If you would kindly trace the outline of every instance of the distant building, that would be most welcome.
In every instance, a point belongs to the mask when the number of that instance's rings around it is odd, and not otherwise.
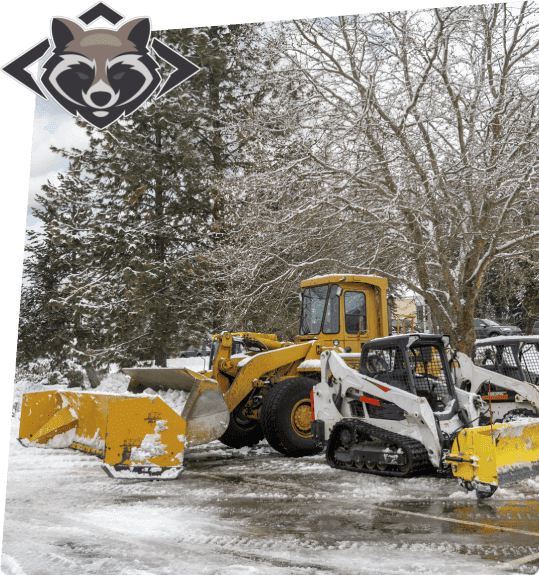
[[[413,316],[414,329],[420,332],[427,332],[434,333],[430,309],[424,302],[422,297],[417,295],[412,297],[395,300],[392,310],[392,321],[393,329],[397,330],[397,321],[399,316]],[[404,319],[405,332],[409,332],[411,327],[411,319]]]

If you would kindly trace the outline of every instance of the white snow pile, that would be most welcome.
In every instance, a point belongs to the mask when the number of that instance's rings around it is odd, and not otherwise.
[[[166,404],[174,410],[177,414],[181,416],[184,407],[187,400],[189,396],[189,392],[178,390],[169,389],[167,390],[160,390],[157,392],[149,388],[143,391],[149,395],[156,395],[162,399]]]
[[[136,464],[139,463],[149,465],[154,465],[148,460],[152,458],[160,456],[166,453],[165,445],[161,441],[161,432],[167,429],[168,420],[157,420],[155,428],[155,433],[146,435],[142,441],[140,447],[133,448],[131,452],[131,461]]]
[[[102,380],[99,386],[94,391],[104,392],[112,394],[122,394],[127,392],[127,388],[129,384],[130,378],[128,375],[120,371],[112,372],[106,375]]]

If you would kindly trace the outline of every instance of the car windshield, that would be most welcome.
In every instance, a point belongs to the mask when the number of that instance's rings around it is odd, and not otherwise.
[[[491,320],[486,319],[482,321],[488,325],[493,326],[498,326],[499,324]]]

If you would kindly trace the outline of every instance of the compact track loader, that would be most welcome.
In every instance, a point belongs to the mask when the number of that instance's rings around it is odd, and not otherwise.
[[[503,376],[529,383],[539,387],[539,336],[500,336],[475,341],[471,359],[475,365],[483,369],[497,373]],[[522,401],[522,397],[517,388],[506,389],[491,385],[490,392],[487,385],[471,378],[464,385],[467,390],[480,395],[491,402],[495,422],[509,421],[514,417],[535,415],[533,411]]]
[[[314,454],[320,450],[311,437],[311,390],[320,379],[320,356],[326,349],[346,354],[346,363],[357,368],[362,345],[371,339],[388,335],[390,329],[387,302],[387,279],[374,276],[360,276],[344,274],[316,277],[302,282],[300,332],[293,342],[280,342],[274,334],[225,332],[213,338],[210,359],[210,369],[199,373],[188,369],[162,368],[136,368],[123,370],[132,377],[126,395],[103,398],[97,393],[55,391],[24,395],[20,439],[28,444],[59,445],[89,450],[104,458],[107,473],[118,476],[171,476],[179,466],[179,454],[184,448],[218,439],[232,448],[253,445],[265,437],[271,446],[288,457]],[[143,394],[149,388],[155,391],[172,389],[188,392],[189,396],[181,413],[170,414],[165,403],[153,396]],[[123,424],[111,426],[113,420]]]
[[[539,412],[539,392],[535,385],[521,381],[475,366],[466,355],[450,351],[448,336],[408,334],[377,339],[363,345],[359,370],[351,369],[345,362],[346,357],[327,351],[322,356],[322,379],[313,389],[313,411],[312,434],[318,445],[327,447],[326,460],[331,467],[352,471],[398,477],[407,477],[435,469],[442,473],[453,473],[467,490],[475,489],[479,497],[490,497],[498,486],[539,473]],[[462,388],[480,389],[484,385],[516,393],[516,402],[527,410],[529,417],[516,419],[512,402],[496,412],[501,419],[512,412],[514,421],[480,426],[481,420],[493,421],[492,400],[486,401],[477,394]]]

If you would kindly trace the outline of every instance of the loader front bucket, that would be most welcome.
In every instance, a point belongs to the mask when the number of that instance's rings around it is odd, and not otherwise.
[[[489,497],[496,491],[497,487],[528,478],[539,474],[539,420],[532,418],[512,422],[462,430],[453,444],[450,455],[444,459],[450,464],[454,475],[459,479],[459,483],[469,490],[476,489],[478,497]]]
[[[135,397],[131,395],[117,395],[81,392],[57,391],[24,394],[23,398],[19,434],[19,440],[24,446],[34,445],[57,448],[68,447],[94,454],[104,459],[104,469],[111,477],[175,479],[183,470],[182,465],[186,426],[185,421],[158,396]]]
[[[129,390],[138,390],[150,388],[156,391],[170,389],[190,392],[181,415],[186,423],[186,446],[193,446],[206,443],[219,438],[224,434],[228,427],[230,419],[230,415],[219,383],[205,374],[198,373],[187,369],[165,368],[134,368],[122,370],[131,377]]]

